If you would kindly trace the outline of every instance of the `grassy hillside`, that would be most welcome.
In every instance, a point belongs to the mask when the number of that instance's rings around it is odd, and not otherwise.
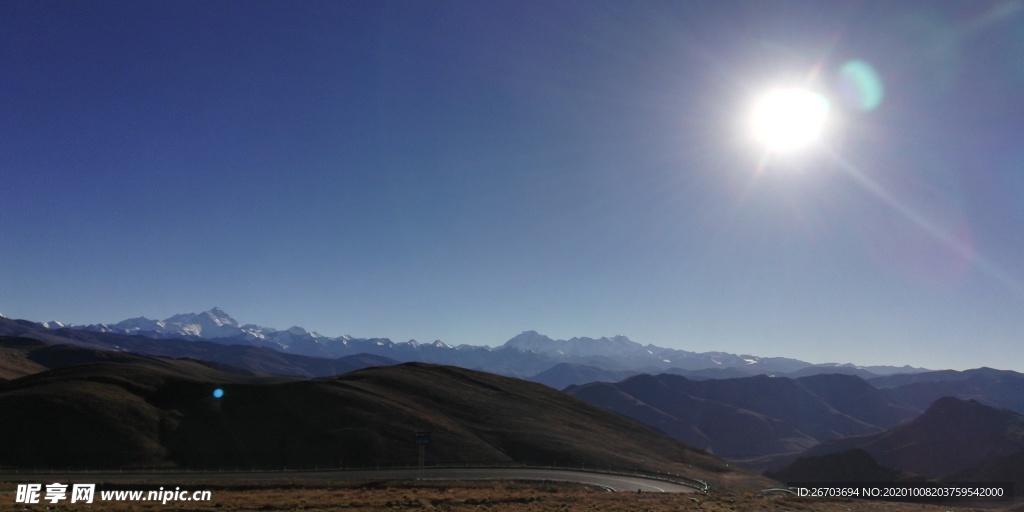
[[[132,356],[138,360],[75,366],[35,374],[0,384],[0,412],[18,421],[0,422],[0,437],[20,440],[0,447],[0,465],[19,467],[149,467],[232,468],[365,467],[417,464],[418,450],[412,435],[420,430],[432,431],[433,443],[426,449],[426,463],[527,463],[667,471],[720,481],[738,481],[757,477],[728,469],[723,461],[682,444],[643,425],[539,384],[464,369],[416,363],[362,370],[334,378],[309,380],[259,377],[227,373],[197,362]],[[212,395],[219,387],[224,393],[221,399]]]
[[[972,400],[967,401],[946,397],[938,400],[918,418],[884,432],[867,436],[852,437],[826,442],[807,451],[803,456],[821,456],[857,449],[867,452],[880,464],[887,467],[911,472],[931,478],[938,478],[973,467],[993,469],[991,464],[1003,457],[1012,462],[1014,456],[1024,450],[1024,417],[1009,410],[993,408]]]
[[[799,453],[820,442],[845,436],[878,433],[920,413],[916,410],[896,403],[858,377],[846,375],[820,375],[795,379],[758,376],[734,379],[696,381],[672,374],[650,375],[643,374],[615,383],[594,383],[566,388],[567,393],[650,425],[682,441],[724,457],[747,459],[787,453]]]
[[[13,337],[0,337],[0,381],[13,379],[43,371],[48,368],[37,362],[31,361],[28,357],[28,353],[33,350],[45,347],[45,343],[33,339]]]

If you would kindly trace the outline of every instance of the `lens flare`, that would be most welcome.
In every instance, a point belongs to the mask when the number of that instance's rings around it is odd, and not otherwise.
[[[1024,284],[1018,282],[1014,276],[978,253],[971,242],[970,233],[964,229],[950,230],[927,217],[888,191],[853,164],[836,154],[830,154],[836,163],[859,184],[897,212],[934,240],[942,244],[956,255],[961,262],[968,264],[1000,282],[1010,290],[1024,297]],[[954,226],[966,228],[966,225],[958,226]]]
[[[847,105],[865,112],[874,110],[881,104],[884,94],[884,88],[881,80],[872,66],[863,60],[852,60],[845,63],[839,71],[839,79],[841,96]]]

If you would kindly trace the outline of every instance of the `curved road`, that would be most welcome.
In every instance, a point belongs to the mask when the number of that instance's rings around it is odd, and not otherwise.
[[[675,493],[695,492],[695,488],[671,482],[637,476],[628,476],[575,470],[519,468],[426,468],[420,469],[314,471],[201,472],[143,472],[121,473],[104,472],[36,473],[0,473],[0,480],[9,482],[26,481],[37,483],[56,481],[63,483],[88,483],[118,481],[153,481],[157,483],[172,481],[239,481],[292,479],[315,480],[495,480],[542,480],[572,482],[599,486],[616,491],[670,492]]]
[[[670,492],[695,492],[694,488],[670,482],[636,476],[628,476],[572,470],[519,468],[426,468],[422,470],[413,469],[407,470],[359,471],[349,479],[365,480],[370,479],[399,479],[456,480],[543,480],[562,481],[596,485],[617,491]]]

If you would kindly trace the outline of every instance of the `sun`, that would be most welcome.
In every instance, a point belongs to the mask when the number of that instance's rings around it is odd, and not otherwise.
[[[750,125],[754,139],[770,153],[785,154],[797,152],[811,147],[820,141],[827,125],[830,108],[829,101],[822,95],[809,89],[794,87],[771,90],[758,97],[751,112]]]

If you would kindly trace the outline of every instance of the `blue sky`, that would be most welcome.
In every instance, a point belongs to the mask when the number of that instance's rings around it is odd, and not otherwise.
[[[241,322],[282,328],[298,325],[326,334],[496,345],[531,328],[556,338],[623,334],[644,344],[829,361],[964,369],[980,365],[1024,371],[1024,3],[1017,1],[845,2],[468,1],[238,2],[3,2],[0,7],[0,309],[9,317],[77,323],[113,322],[136,316],[158,318],[220,306]],[[831,98],[838,126],[817,148],[794,158],[765,158],[742,124],[752,98],[768,86],[796,79]],[[873,67],[885,92],[877,108],[863,112],[844,100],[836,73],[853,58]]]

